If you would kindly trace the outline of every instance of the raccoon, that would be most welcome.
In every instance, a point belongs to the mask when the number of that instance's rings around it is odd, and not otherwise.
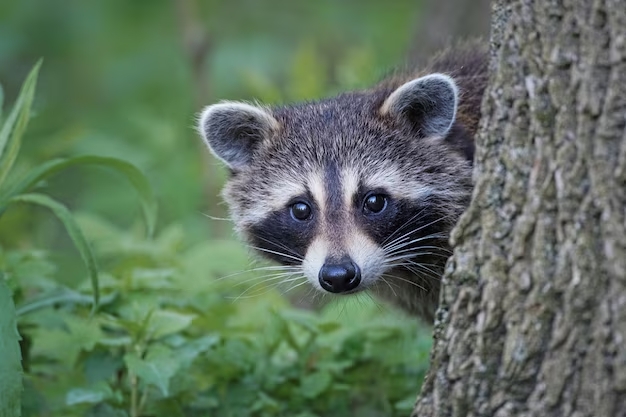
[[[198,131],[214,155],[225,163],[232,174],[223,191],[236,231],[263,256],[301,272],[313,287],[323,292],[345,295],[369,290],[416,316],[432,322],[438,301],[441,275],[451,252],[448,241],[450,231],[468,204],[472,190],[473,139],[480,116],[480,104],[487,80],[487,50],[475,43],[446,50],[433,58],[424,70],[397,74],[366,90],[349,92],[322,100],[275,107],[226,101],[206,107],[199,118]]]

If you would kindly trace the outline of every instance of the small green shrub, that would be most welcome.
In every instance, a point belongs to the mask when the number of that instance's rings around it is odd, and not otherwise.
[[[175,224],[153,233],[157,208],[147,181],[135,167],[118,159],[88,156],[50,161],[14,180],[7,175],[19,149],[35,87],[37,66],[28,78],[11,114],[4,120],[0,139],[0,172],[11,181],[0,183],[0,212],[15,203],[39,204],[49,209],[63,222],[87,267],[85,278],[72,288],[59,283],[56,275],[58,268],[50,251],[23,247],[0,250],[0,375],[0,416],[93,416],[234,416],[240,417],[291,416],[401,416],[409,413],[427,365],[430,342],[429,332],[361,296],[349,309],[331,304],[316,313],[294,309],[283,296],[254,272],[240,274],[247,266],[250,253],[233,239],[189,243],[184,228]],[[63,205],[42,192],[43,180],[63,168],[78,164],[102,165],[122,173],[138,191],[147,220],[147,235],[142,228],[123,229],[89,212],[72,213]],[[17,328],[23,337],[20,343]]]

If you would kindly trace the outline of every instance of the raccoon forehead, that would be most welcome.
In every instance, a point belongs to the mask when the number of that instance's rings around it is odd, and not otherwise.
[[[415,178],[409,173],[402,171],[399,167],[389,164],[390,165],[369,167],[360,170],[354,167],[348,167],[342,170],[342,190],[347,202],[361,188],[376,190],[384,190],[389,193],[392,197],[400,199],[417,200],[424,198],[435,192],[434,188],[427,184]]]

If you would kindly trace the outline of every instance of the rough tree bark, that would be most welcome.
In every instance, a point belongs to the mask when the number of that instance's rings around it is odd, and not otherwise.
[[[477,139],[476,186],[472,203],[453,234],[455,253],[448,265],[436,325],[432,364],[413,415],[422,417],[439,416],[626,416],[626,0],[496,0],[492,34],[492,78],[483,105],[482,129]]]

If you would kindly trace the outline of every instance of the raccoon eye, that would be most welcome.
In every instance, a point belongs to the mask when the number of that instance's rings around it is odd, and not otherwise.
[[[382,211],[386,208],[387,204],[387,196],[380,194],[371,194],[365,198],[363,210],[365,214],[374,214],[378,213]]]
[[[307,204],[303,202],[297,202],[291,206],[291,214],[293,218],[297,220],[302,221],[309,219],[311,215],[311,207]]]

